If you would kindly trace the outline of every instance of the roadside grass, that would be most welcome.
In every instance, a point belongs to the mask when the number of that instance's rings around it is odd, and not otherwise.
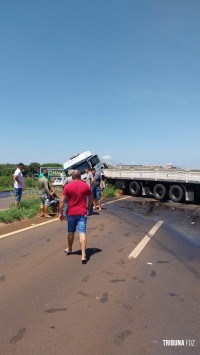
[[[1,211],[0,212],[0,223],[4,223],[7,224],[16,221],[24,220],[25,219],[32,218],[38,215],[40,210],[40,200],[38,196],[36,197],[32,196],[34,197],[22,199],[20,203],[20,207],[16,208],[14,203],[10,203],[9,209]]]
[[[13,183],[13,177],[11,176],[0,176],[0,191],[3,191],[14,190]],[[38,178],[35,178],[33,179],[29,177],[28,177],[24,179],[25,183],[25,188],[28,189],[38,189]]]
[[[113,197],[117,197],[121,195],[122,194],[122,190],[115,188],[113,185],[109,184],[107,185],[106,185],[102,192],[102,197],[106,197],[110,198]]]

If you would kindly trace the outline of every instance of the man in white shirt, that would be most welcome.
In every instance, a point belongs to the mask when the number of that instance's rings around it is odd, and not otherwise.
[[[24,184],[24,179],[22,174],[23,168],[24,170],[24,165],[23,163],[19,163],[16,170],[15,171],[13,175],[14,181],[15,199],[15,204],[18,209],[19,205],[19,204],[21,200],[22,193],[22,189],[23,189],[25,185]]]

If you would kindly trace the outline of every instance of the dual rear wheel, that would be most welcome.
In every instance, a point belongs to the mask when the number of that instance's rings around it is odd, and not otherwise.
[[[169,190],[169,192],[168,192],[166,187],[162,184],[156,184],[153,189],[153,193],[155,198],[158,200],[165,200],[167,197],[174,202],[180,202],[182,201],[184,196],[184,192],[183,188],[179,185],[172,185]]]
[[[168,192],[166,187],[162,184],[156,184],[153,189],[153,193],[155,198],[158,200],[165,200],[167,197],[168,196],[170,200],[171,200],[174,202],[180,202],[182,201],[184,196],[184,192],[183,188],[179,185],[172,185],[169,190],[169,192]]]
[[[163,200],[167,199],[167,197],[174,202],[180,202],[183,200],[184,196],[184,192],[183,188],[179,185],[172,185],[168,191],[166,186],[164,184],[158,183],[160,184],[156,184],[153,188],[153,194],[156,200],[162,201]],[[141,184],[140,183],[136,181],[132,181],[129,185],[129,191],[132,196],[141,196],[142,190]]]

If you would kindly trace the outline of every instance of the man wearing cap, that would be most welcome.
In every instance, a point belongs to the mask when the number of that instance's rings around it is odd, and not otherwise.
[[[24,170],[24,165],[23,163],[19,163],[16,170],[15,171],[13,175],[14,181],[15,200],[15,205],[18,209],[21,199],[22,195],[22,189],[23,189],[25,185],[24,183],[24,179],[22,174],[23,168]]]

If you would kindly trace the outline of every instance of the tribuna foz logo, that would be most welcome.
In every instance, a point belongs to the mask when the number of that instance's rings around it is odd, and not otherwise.
[[[167,339],[169,340],[164,339],[163,341],[163,345],[166,346],[178,346],[182,347],[183,346],[187,346],[194,347],[195,345],[195,340],[193,339],[187,339],[183,340],[185,339],[180,340],[176,339]]]

